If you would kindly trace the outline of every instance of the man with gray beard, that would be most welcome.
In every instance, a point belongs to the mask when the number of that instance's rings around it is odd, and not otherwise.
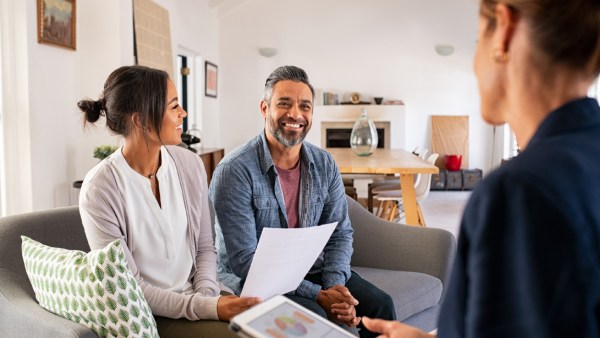
[[[313,110],[314,90],[304,70],[293,66],[282,66],[273,71],[266,81],[263,98],[259,107],[265,122],[265,128],[259,135],[230,153],[220,163],[213,174],[210,191],[216,215],[216,241],[219,260],[218,269],[220,280],[239,294],[246,278],[263,228],[299,228],[339,222],[321,254],[296,290],[286,296],[323,317],[327,318],[352,331],[354,327],[362,327],[360,321],[361,315],[376,318],[396,319],[392,297],[350,270],[353,231],[349,220],[344,188],[339,170],[329,153],[303,140],[311,128]],[[360,337],[376,337],[371,332],[361,328]]]

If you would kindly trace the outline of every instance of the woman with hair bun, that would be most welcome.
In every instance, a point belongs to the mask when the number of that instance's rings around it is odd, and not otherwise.
[[[124,145],[88,172],[81,187],[79,205],[83,224],[91,250],[100,249],[117,239],[123,243],[129,266],[140,286],[156,319],[160,337],[233,337],[224,322],[260,301],[256,298],[242,298],[231,295],[221,295],[221,289],[216,276],[216,259],[205,169],[200,158],[188,150],[177,146],[181,141],[183,118],[188,114],[179,106],[176,88],[166,72],[141,66],[124,66],[112,72],[106,81],[100,100],[82,100],[77,104],[85,116],[84,124],[95,123],[104,115],[109,131],[123,137]]]
[[[454,267],[439,316],[438,337],[600,337],[600,174],[600,109],[596,100],[586,96],[600,69],[600,0],[481,0],[480,5],[479,36],[474,62],[481,100],[481,113],[484,120],[493,125],[509,124],[521,149],[520,154],[490,174],[474,191],[464,212]],[[382,337],[426,337],[431,335],[400,323],[364,318],[362,323],[371,330],[382,333]]]

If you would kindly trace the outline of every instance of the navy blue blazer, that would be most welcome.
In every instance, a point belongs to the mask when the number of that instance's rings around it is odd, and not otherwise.
[[[552,112],[542,123],[523,152],[489,175],[476,189],[466,207],[459,236],[457,256],[439,319],[438,337],[511,337],[600,337],[600,109],[596,100],[586,98],[573,101]]]

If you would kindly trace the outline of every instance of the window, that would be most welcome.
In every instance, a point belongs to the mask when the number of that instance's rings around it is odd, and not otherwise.
[[[588,96],[594,98],[598,99],[600,96],[600,87],[599,82],[598,84],[599,79],[596,79],[590,87],[588,91]]]
[[[188,77],[190,69],[188,67],[188,60],[187,56],[183,55],[178,55],[177,58],[177,90],[179,98],[179,102],[183,109],[188,113]],[[185,133],[188,129],[188,117],[185,117],[183,123],[183,132]]]
[[[195,136],[200,139],[199,143],[189,143],[191,151],[196,151],[202,147],[202,139],[200,130],[202,117],[202,99],[204,98],[203,83],[204,76],[203,72],[204,60],[194,52],[190,50],[180,46],[178,50],[177,60],[176,83],[180,104],[188,114],[184,121],[184,132],[192,137],[187,140],[191,142]]]

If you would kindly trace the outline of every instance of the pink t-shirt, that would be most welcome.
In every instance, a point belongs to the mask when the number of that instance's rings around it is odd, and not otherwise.
[[[300,184],[301,166],[299,165],[300,161],[299,160],[295,167],[289,170],[280,168],[276,166],[277,172],[279,176],[279,181],[283,192],[289,229],[298,227],[298,207]]]

